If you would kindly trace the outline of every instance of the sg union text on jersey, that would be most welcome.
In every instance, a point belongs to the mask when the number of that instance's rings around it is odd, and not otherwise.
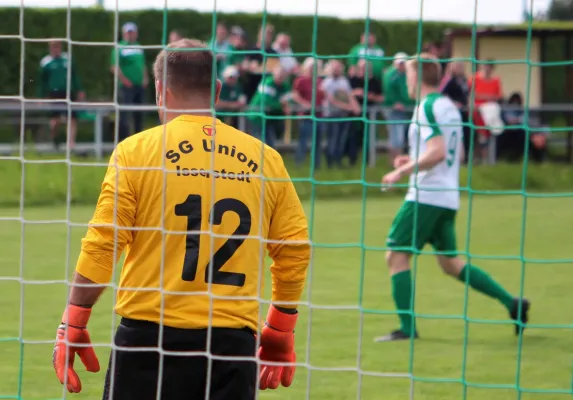
[[[165,153],[166,160],[175,165],[182,160],[185,155],[189,155],[195,151],[202,151],[206,153],[214,153],[228,157],[228,162],[225,162],[225,168],[218,170],[211,170],[200,167],[198,168],[189,168],[176,165],[176,176],[211,177],[250,183],[251,181],[250,173],[256,173],[259,168],[259,164],[237,149],[235,145],[215,144],[214,140],[202,139],[200,148],[196,149],[188,140],[184,140],[178,143],[176,149],[170,149]],[[232,171],[235,161],[240,167],[241,171]]]

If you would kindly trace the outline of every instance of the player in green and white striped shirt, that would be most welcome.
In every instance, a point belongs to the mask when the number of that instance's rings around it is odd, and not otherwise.
[[[393,297],[398,310],[401,328],[374,340],[379,341],[392,341],[419,337],[412,313],[412,279],[410,269],[410,256],[428,244],[434,248],[438,263],[444,272],[467,284],[472,288],[501,302],[516,323],[516,335],[520,332],[527,321],[530,304],[528,300],[515,298],[486,272],[457,256],[455,220],[460,201],[459,188],[459,176],[460,162],[463,156],[461,115],[452,101],[439,93],[438,88],[441,78],[441,67],[437,59],[430,55],[422,54],[418,58],[408,61],[406,70],[409,95],[415,99],[419,93],[420,100],[415,110],[409,130],[410,155],[397,157],[394,161],[394,170],[383,177],[382,184],[390,186],[398,182],[406,175],[410,176],[409,187],[405,200],[394,220],[387,238],[388,251],[386,257],[392,278]]]

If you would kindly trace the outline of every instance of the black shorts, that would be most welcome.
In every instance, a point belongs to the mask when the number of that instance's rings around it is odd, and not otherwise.
[[[161,392],[159,398],[163,400],[204,399],[206,390],[209,387],[209,400],[254,400],[256,395],[257,375],[257,366],[255,360],[243,361],[212,359],[209,383],[208,378],[209,359],[204,355],[197,355],[192,352],[206,352],[208,331],[204,329],[183,329],[164,327],[161,348],[166,351],[177,352],[189,352],[185,354],[160,356],[158,350],[126,350],[114,349],[111,353],[110,361],[106,375],[103,399],[126,400],[156,400],[158,388]],[[210,353],[215,356],[226,356],[255,357],[256,340],[253,331],[247,329],[211,328]],[[149,322],[132,320],[123,318],[115,335],[115,345],[130,348],[145,347],[158,349],[159,325]]]
[[[51,99],[61,99],[65,100],[67,97],[66,91],[55,90],[50,92],[49,97]],[[60,110],[55,110],[50,112],[50,117],[53,118],[64,117],[68,117],[68,109],[62,109]],[[50,105],[67,107],[67,103],[65,102],[51,102]],[[77,111],[71,111],[71,118],[76,120],[77,116]],[[70,101],[74,101],[76,97],[70,94]]]

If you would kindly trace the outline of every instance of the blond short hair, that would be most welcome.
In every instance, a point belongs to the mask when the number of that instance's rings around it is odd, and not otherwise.
[[[422,53],[414,56],[406,63],[407,68],[414,70],[416,73],[420,74],[418,80],[423,84],[432,87],[439,87],[442,77],[442,67],[437,58],[431,54],[427,53]]]
[[[213,80],[213,57],[211,51],[204,42],[193,39],[181,39],[170,44],[157,55],[154,65],[154,75],[156,79],[161,81],[174,92],[181,95],[197,92],[202,92],[209,93],[211,89]]]
[[[313,69],[316,64],[317,71],[321,71],[322,67],[322,60],[311,57],[307,57],[304,61],[301,67],[302,71],[308,71]]]

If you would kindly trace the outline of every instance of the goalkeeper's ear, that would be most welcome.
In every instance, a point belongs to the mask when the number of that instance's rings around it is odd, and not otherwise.
[[[218,103],[222,87],[222,82],[218,79],[216,79],[215,86],[215,90],[213,100],[213,104],[215,105]]]
[[[162,107],[163,103],[163,87],[162,82],[158,79],[156,79],[155,82],[156,102],[156,104],[158,107]]]

